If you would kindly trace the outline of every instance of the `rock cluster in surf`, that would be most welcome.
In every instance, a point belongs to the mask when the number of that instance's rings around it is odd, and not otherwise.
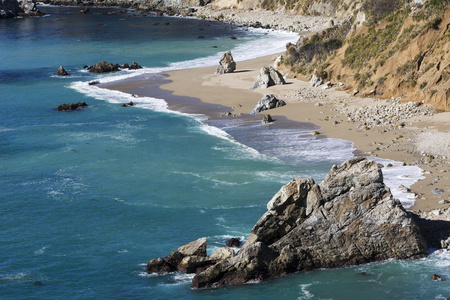
[[[417,258],[427,255],[427,244],[414,220],[403,208],[398,200],[394,200],[390,191],[384,184],[380,166],[374,162],[363,158],[355,158],[332,168],[321,184],[316,184],[312,178],[306,179],[298,178],[283,186],[267,205],[268,210],[254,226],[246,244],[240,249],[237,255],[214,262],[208,257],[209,263],[190,270],[197,274],[193,280],[193,288],[214,288],[223,286],[243,284],[298,271],[346,266],[394,258],[398,259]],[[175,252],[167,257],[150,261],[149,265],[170,263]],[[201,252],[201,259],[191,259],[204,262],[206,250]],[[148,268],[147,272],[155,272],[156,268]],[[190,261],[183,256],[181,260]],[[178,266],[177,270],[184,269]]]
[[[123,64],[125,65],[114,64],[103,61],[99,62],[94,64],[94,65],[85,67],[89,72],[101,74],[101,73],[114,72],[121,71],[119,70],[123,69],[135,70],[143,68],[141,66],[135,62],[134,62],[130,65],[127,63]]]

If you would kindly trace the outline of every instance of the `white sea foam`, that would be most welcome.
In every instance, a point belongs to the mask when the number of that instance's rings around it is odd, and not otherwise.
[[[35,255],[39,255],[44,254],[45,250],[49,247],[47,246],[45,246],[39,249],[34,252]]]
[[[309,288],[313,285],[311,283],[309,284],[300,284],[299,286],[301,290],[301,294],[302,293],[297,299],[310,299],[314,298],[314,294],[313,294],[307,289]]]
[[[422,174],[422,169],[416,166],[403,166],[404,163],[385,159],[370,157],[370,159],[385,166],[382,170],[384,182],[391,190],[394,197],[400,201],[405,208],[409,208],[413,206],[415,201],[414,193],[408,192],[404,189],[400,188],[402,186],[408,188],[416,182],[423,179],[424,177]],[[392,167],[387,167],[388,163],[392,165]]]

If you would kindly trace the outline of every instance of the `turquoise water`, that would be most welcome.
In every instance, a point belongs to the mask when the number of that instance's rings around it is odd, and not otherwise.
[[[42,18],[0,20],[0,178],[0,299],[121,298],[158,299],[223,299],[229,297],[248,299],[313,299],[444,299],[450,295],[448,282],[433,282],[430,278],[434,272],[450,279],[449,255],[435,252],[430,258],[416,261],[391,261],[350,268],[302,273],[257,284],[216,290],[194,291],[190,289],[190,276],[176,273],[162,276],[145,273],[145,263],[152,258],[166,255],[179,246],[203,236],[208,238],[209,253],[222,246],[231,236],[245,239],[254,224],[266,210],[266,204],[282,185],[297,176],[312,176],[319,182],[335,162],[339,163],[351,156],[351,145],[347,142],[327,139],[317,140],[310,137],[308,127],[290,128],[274,127],[269,130],[258,123],[202,122],[204,117],[169,112],[163,99],[150,98],[136,99],[136,107],[123,109],[120,104],[128,101],[130,96],[87,86],[87,81],[100,79],[105,81],[147,73],[150,78],[157,78],[157,71],[196,65],[214,64],[221,53],[231,49],[238,59],[281,51],[286,41],[296,39],[293,35],[259,30],[251,31],[218,23],[191,19],[154,17],[129,14],[105,15],[110,9],[91,9],[91,14],[81,15],[78,8],[41,7],[48,15]],[[144,66],[146,70],[112,75],[95,75],[85,72],[82,67],[101,60],[122,63],[135,61]],[[54,110],[60,103],[86,101],[90,107],[74,112],[59,112]],[[62,78],[53,75],[61,64],[73,76]]]

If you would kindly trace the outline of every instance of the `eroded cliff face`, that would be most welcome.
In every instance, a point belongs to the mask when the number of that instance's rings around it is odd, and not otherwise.
[[[320,268],[331,268],[366,263],[394,258],[399,259],[419,258],[427,255],[427,243],[411,215],[406,212],[398,200],[393,199],[391,192],[384,184],[381,169],[375,162],[362,158],[355,158],[332,168],[322,183],[316,184],[312,178],[306,179],[298,178],[283,186],[267,205],[268,210],[255,225],[246,243],[235,256],[219,260],[196,255],[189,258],[182,254],[180,250],[164,258],[150,260],[147,268],[149,272],[164,272],[176,270],[183,271],[188,269],[193,273],[197,273],[193,280],[193,288],[213,288],[263,280],[289,273]]]
[[[34,0],[23,0],[19,1],[15,0],[0,0],[0,18],[11,18],[19,16],[35,16],[41,14],[37,8],[36,9],[36,4]]]

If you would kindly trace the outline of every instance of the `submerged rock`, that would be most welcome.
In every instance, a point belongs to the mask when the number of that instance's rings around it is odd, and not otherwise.
[[[274,85],[282,85],[286,83],[282,75],[276,70],[271,66],[267,67],[263,67],[260,71],[260,73],[253,83],[251,88],[252,90],[256,89],[267,88]]]
[[[251,114],[259,113],[259,112],[279,107],[286,105],[286,104],[283,100],[279,100],[272,94],[265,94],[259,101],[255,107],[252,111]]]
[[[220,75],[221,74],[234,72],[236,68],[236,64],[230,51],[224,53],[219,62],[219,65],[216,70],[216,74]]]

